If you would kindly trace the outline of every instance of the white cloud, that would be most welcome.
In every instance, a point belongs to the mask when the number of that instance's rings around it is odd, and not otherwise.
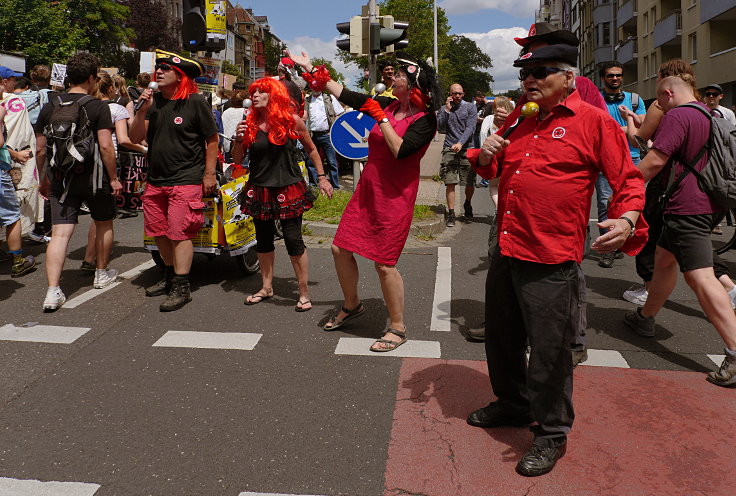
[[[474,41],[482,51],[492,58],[493,66],[490,71],[494,78],[493,91],[497,93],[501,93],[511,89],[519,88],[518,69],[512,66],[513,61],[517,59],[521,47],[514,41],[513,37],[525,37],[528,32],[528,28],[514,27],[512,28],[496,29],[483,33],[460,33],[464,36]]]
[[[336,42],[338,38],[337,36],[327,42],[318,38],[307,36],[302,36],[293,39],[284,41],[290,51],[297,54],[304,52],[308,54],[311,58],[323,58],[331,62],[336,71],[345,76],[348,87],[355,88],[357,79],[362,75],[362,70],[355,65],[345,65],[337,56],[337,51]]]
[[[449,14],[453,15],[469,14],[478,12],[483,10],[494,9],[519,17],[533,17],[536,9],[538,9],[540,4],[539,0],[444,0],[439,5]]]

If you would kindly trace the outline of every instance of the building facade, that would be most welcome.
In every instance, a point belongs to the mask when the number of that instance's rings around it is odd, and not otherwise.
[[[735,103],[736,83],[736,0],[540,0],[540,8],[537,13],[537,20],[550,22],[575,32],[581,41],[579,66],[582,74],[600,84],[596,66],[604,61],[616,59],[624,65],[627,91],[635,91],[645,98],[655,98],[657,70],[661,62],[680,57],[692,65],[698,84],[701,88],[713,83],[721,84],[726,94],[721,104],[729,106]]]

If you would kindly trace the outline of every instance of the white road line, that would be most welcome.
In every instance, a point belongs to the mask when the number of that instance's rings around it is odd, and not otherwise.
[[[152,346],[161,347],[194,348],[209,349],[224,349],[253,350],[263,334],[251,333],[204,332],[192,331],[169,331]]]
[[[92,289],[69,300],[61,307],[64,309],[71,309],[75,308],[97,296],[106,292],[116,287],[126,280],[135,277],[151,267],[155,266],[154,260],[150,260],[118,276],[118,281],[102,289]]]
[[[430,331],[434,331],[451,332],[451,282],[452,270],[451,247],[438,247],[438,254],[434,294],[430,327]]]
[[[279,493],[264,493],[246,492],[242,492],[238,495],[241,496],[316,496],[314,495],[298,495]]]
[[[588,359],[579,365],[603,367],[626,368],[630,368],[629,364],[619,352],[614,350],[606,350],[588,349]]]
[[[37,325],[26,327],[17,327],[12,324],[8,324],[0,327],[0,340],[7,341],[39,342],[43,343],[71,344],[91,329],[89,328],[55,326],[49,325]]]
[[[0,477],[0,496],[93,496],[101,486],[98,484],[75,482],[58,482],[56,481],[44,482],[36,480],[23,480]]]
[[[387,356],[409,358],[440,358],[441,354],[440,343],[435,341],[422,341],[409,339],[408,341],[393,351],[387,352],[373,352],[369,350],[370,346],[377,340],[369,338],[340,338],[334,354],[341,355],[376,356]]]
[[[707,354],[708,358],[714,362],[717,366],[720,366],[725,358],[725,355],[713,354]]]

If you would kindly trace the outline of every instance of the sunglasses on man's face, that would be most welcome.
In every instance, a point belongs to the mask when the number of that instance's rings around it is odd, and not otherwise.
[[[165,63],[155,64],[155,70],[162,70],[163,72],[167,72],[172,70],[173,68],[169,64]]]
[[[620,73],[610,73],[605,75],[605,77],[609,79],[618,78],[622,78],[624,74]]]
[[[549,75],[555,73],[561,72],[564,70],[556,67],[537,66],[539,67],[521,69],[519,72],[519,78],[522,82],[530,75],[537,80],[546,78]]]
[[[705,95],[707,97],[715,97],[719,96],[719,93],[713,92],[706,92]]]

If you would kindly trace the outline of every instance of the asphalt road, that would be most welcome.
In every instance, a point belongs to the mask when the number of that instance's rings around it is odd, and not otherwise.
[[[368,311],[345,328],[329,333],[320,328],[341,301],[327,239],[312,239],[309,244],[311,292],[314,309],[304,314],[293,311],[297,295],[294,275],[283,246],[277,247],[274,289],[276,297],[255,306],[243,306],[244,297],[260,288],[260,276],[239,277],[234,261],[224,254],[212,260],[196,255],[191,277],[194,300],[178,312],[159,313],[160,298],[146,298],[143,289],[160,278],[157,267],[149,268],[77,307],[46,315],[40,310],[46,289],[42,245],[26,245],[27,252],[39,256],[39,271],[19,279],[10,279],[8,263],[0,264],[0,326],[29,329],[45,325],[89,328],[70,344],[7,340],[0,340],[0,495],[161,495],[237,495],[244,494],[345,495],[410,494],[392,489],[388,473],[418,460],[388,460],[395,426],[399,378],[407,364],[470,363],[475,371],[468,379],[467,388],[486,387],[483,345],[466,341],[463,334],[483,323],[483,288],[487,266],[486,251],[490,204],[485,190],[479,190],[474,201],[477,216],[429,241],[412,240],[398,265],[406,283],[406,319],[410,340],[403,348],[411,358],[399,358],[383,354],[353,355],[351,350],[365,350],[355,338],[376,339],[387,318],[373,264],[361,259],[360,293]],[[682,280],[658,320],[657,338],[640,338],[626,329],[621,318],[633,306],[621,299],[622,292],[637,281],[633,259],[618,260],[612,269],[602,269],[593,258],[583,261],[589,289],[588,348],[615,353],[624,368],[700,373],[716,368],[709,355],[723,354],[721,342]],[[112,266],[125,273],[151,260],[142,247],[142,217],[117,221]],[[214,349],[155,345],[170,331],[241,334],[255,342],[251,349]],[[85,217],[75,233],[61,285],[69,299],[90,291],[92,276],[79,272],[89,218]],[[436,285],[439,246],[451,248],[451,281]],[[431,488],[423,494],[462,494],[460,490],[440,489],[446,475],[422,468]],[[448,333],[430,330],[433,315],[452,324]],[[77,483],[69,485],[12,486],[29,480]],[[451,303],[434,301],[451,284]],[[409,348],[413,341],[430,343],[424,348]],[[726,254],[726,261],[736,269],[734,254]],[[718,389],[702,380],[704,393]]]

